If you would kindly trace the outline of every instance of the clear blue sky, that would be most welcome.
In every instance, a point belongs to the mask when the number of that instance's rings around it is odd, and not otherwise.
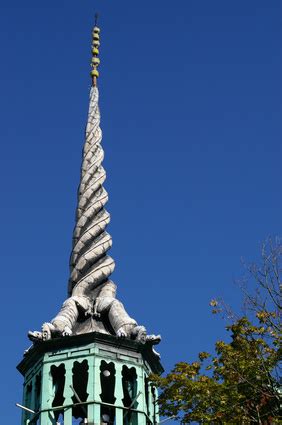
[[[260,243],[267,235],[281,234],[281,1],[242,0],[114,1],[57,1],[1,1],[0,21],[1,67],[0,89],[1,129],[1,284],[2,289],[1,410],[3,423],[19,424],[19,413],[13,404],[21,399],[22,379],[15,367],[29,343],[26,337],[27,330],[40,328],[41,323],[53,317],[66,295],[68,266],[85,123],[88,105],[91,30],[95,11],[99,10],[102,32],[100,94],[107,178],[106,187],[110,196],[108,207],[112,217],[110,228],[114,244],[111,253],[116,261],[115,281],[118,285],[120,298],[134,317],[152,332],[163,334],[163,341],[159,347],[167,371],[178,360],[193,360],[199,351],[211,350],[216,339],[225,337],[224,322],[211,316],[208,305],[211,298],[222,296],[230,303],[239,304],[241,295],[232,281],[241,274],[241,257],[252,260],[258,256]]]

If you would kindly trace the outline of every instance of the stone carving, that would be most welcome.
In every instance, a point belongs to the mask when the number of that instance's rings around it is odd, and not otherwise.
[[[101,144],[102,136],[100,125],[100,114],[98,102],[99,94],[97,86],[92,86],[90,94],[90,103],[81,171],[81,179],[78,194],[78,202],[76,214],[76,222],[73,234],[73,245],[70,260],[70,275],[68,287],[69,298],[65,301],[56,317],[49,323],[43,323],[42,332],[30,331],[28,335],[32,341],[46,340],[51,338],[79,334],[94,331],[116,335],[120,337],[128,337],[144,343],[157,344],[160,340],[160,336],[151,335],[147,336],[145,327],[137,325],[136,321],[129,316],[121,302],[116,299],[116,286],[109,278],[115,267],[114,261],[107,253],[112,245],[112,237],[105,231],[110,219],[110,215],[104,208],[109,196],[103,186],[107,174],[102,166],[104,154]]]

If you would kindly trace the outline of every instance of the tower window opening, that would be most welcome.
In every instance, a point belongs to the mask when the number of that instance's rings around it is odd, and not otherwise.
[[[128,410],[124,410],[123,421],[124,425],[137,425],[137,416],[136,412],[131,411],[130,409],[137,409],[138,403],[136,398],[137,394],[137,376],[136,371],[134,367],[130,368],[123,366],[122,373],[122,384],[124,397],[122,400],[124,405]]]
[[[32,388],[32,383],[31,383],[26,386],[25,397],[24,399],[25,401],[24,405],[29,408],[31,408],[31,404]],[[23,416],[25,421],[31,418],[31,413],[27,411],[23,411]]]
[[[101,391],[100,397],[102,402],[111,404],[115,404],[116,399],[114,395],[115,389],[115,381],[116,383],[115,372],[116,374],[114,363],[108,363],[102,360],[100,367],[100,379],[101,387],[102,393]],[[115,408],[111,406],[101,405],[101,424],[115,424]]]
[[[156,416],[157,412],[156,411],[157,397],[156,388],[151,384],[150,383],[151,388],[151,392],[153,400],[153,422],[156,423]]]
[[[150,416],[150,412],[149,399],[149,380],[146,376],[144,379],[145,394],[145,398],[146,404],[147,415]]]
[[[36,412],[40,410],[41,402],[41,393],[42,377],[41,372],[36,376],[35,383],[35,404],[34,409]]]
[[[61,406],[64,404],[64,400],[65,400],[64,396],[65,378],[65,372],[66,372],[64,363],[59,365],[60,366],[54,366],[54,364],[51,368],[51,373],[53,385],[53,390],[54,398],[52,403],[52,407]],[[63,418],[63,410],[55,410],[54,413],[55,420],[58,422],[58,419],[61,415]]]
[[[116,423],[115,416],[115,408],[110,406],[102,405],[101,408],[101,425],[113,425]]]
[[[75,361],[73,366],[72,373],[72,380],[73,384],[72,387],[74,393],[72,397],[72,400],[74,404],[82,402],[86,402],[89,395],[87,392],[88,376],[88,369],[89,369],[87,360],[83,360],[82,362]],[[84,421],[87,417],[87,405],[83,405],[81,406],[74,406],[72,412],[73,418],[73,424],[85,423]]]

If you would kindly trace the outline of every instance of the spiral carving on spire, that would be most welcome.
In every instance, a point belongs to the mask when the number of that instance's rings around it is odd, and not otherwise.
[[[83,151],[83,155],[81,171],[81,179],[78,194],[78,202],[76,216],[76,222],[73,234],[73,246],[70,261],[69,295],[77,295],[89,293],[100,284],[106,281],[114,270],[115,263],[113,259],[107,255],[107,251],[112,247],[112,238],[105,230],[110,220],[110,216],[104,207],[108,200],[108,195],[103,186],[106,177],[106,173],[102,165],[104,154],[101,144],[102,136],[102,132],[100,126],[100,114],[98,102],[99,96],[98,88],[92,85],[90,93],[90,100],[87,127],[86,128],[86,139]]]

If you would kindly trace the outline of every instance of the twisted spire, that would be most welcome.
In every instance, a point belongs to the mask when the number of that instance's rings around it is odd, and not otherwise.
[[[76,214],[76,222],[73,234],[73,244],[70,262],[70,274],[68,291],[70,295],[77,295],[89,293],[102,283],[106,281],[113,271],[115,265],[113,259],[107,255],[107,251],[112,247],[112,238],[105,230],[110,220],[110,216],[104,207],[108,200],[108,195],[103,186],[106,177],[106,173],[102,165],[104,154],[101,144],[102,136],[102,132],[100,127],[99,94],[97,86],[97,79],[99,75],[97,68],[100,62],[98,57],[100,42],[100,29],[95,25],[92,35],[93,36],[92,51],[92,86],[90,92],[90,100],[88,118],[86,129],[86,137],[83,152],[81,171],[81,178],[78,193],[78,202]]]
[[[100,127],[99,94],[97,86],[97,79],[99,75],[97,68],[100,62],[98,57],[99,47],[100,30],[96,24],[93,30],[92,61],[92,86],[90,92],[90,100],[82,162],[80,183],[78,191],[78,200],[72,250],[70,260],[70,275],[68,289],[68,297],[64,302],[60,310],[52,320],[43,324],[41,332],[31,331],[27,334],[31,340],[36,342],[69,335],[78,335],[94,331],[129,338],[151,346],[161,341],[159,336],[151,335],[147,336],[146,329],[129,316],[123,305],[116,297],[116,286],[109,278],[113,271],[115,266],[114,260],[106,254],[112,245],[112,237],[105,231],[111,217],[105,208],[108,199],[108,195],[103,186],[106,177],[106,173],[102,165],[104,154],[101,144],[102,138],[102,132]]]

